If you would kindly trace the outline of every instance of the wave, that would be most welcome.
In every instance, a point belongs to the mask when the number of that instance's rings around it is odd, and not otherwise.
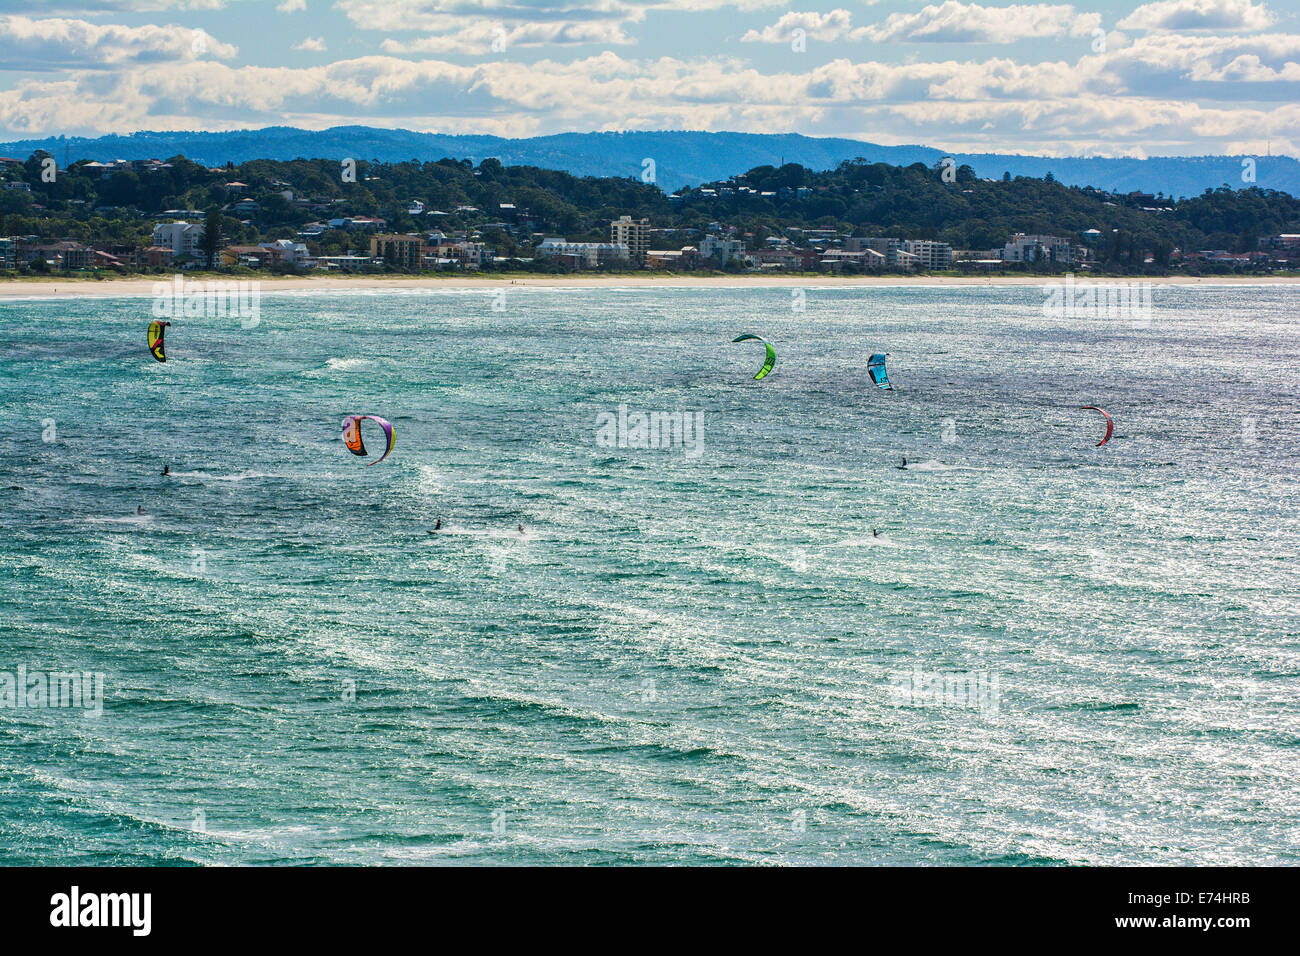
[[[164,477],[191,479],[206,481],[237,482],[251,479],[279,477],[268,473],[247,471],[233,474],[223,475],[200,470],[184,472],[174,470]]]
[[[880,547],[897,548],[901,546],[886,535],[882,534],[878,536],[870,535],[862,537],[847,538],[837,543],[837,547]]]
[[[911,471],[934,472],[967,471],[976,471],[977,469],[966,466],[956,465],[951,465],[935,459],[931,459],[923,462],[913,463],[909,463],[905,469]]]
[[[308,369],[298,374],[309,377],[319,377],[335,372],[347,372],[374,365],[374,360],[366,358],[349,358],[329,357],[324,366]]]
[[[445,525],[440,529],[436,531],[429,529],[431,536],[441,535],[478,537],[496,539],[508,539],[522,541],[529,541],[538,540],[540,536],[530,531],[520,532],[516,529],[473,529],[450,525]]]
[[[327,360],[327,368],[334,370],[350,370],[372,364],[371,359],[361,358],[334,358],[332,357]]]

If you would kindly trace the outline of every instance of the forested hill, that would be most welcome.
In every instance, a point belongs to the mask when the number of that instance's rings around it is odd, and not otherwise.
[[[1207,188],[1256,186],[1293,191],[1300,189],[1300,163],[1290,157],[1253,156],[1157,157],[1143,159],[1061,158],[1016,155],[948,153],[926,145],[888,146],[853,139],[809,137],[798,134],[758,134],[696,131],[578,132],[518,139],[481,135],[453,135],[353,126],[317,131],[283,127],[224,132],[149,132],[95,138],[55,137],[0,143],[0,154],[24,159],[37,149],[46,150],[64,165],[79,160],[147,159],[183,155],[210,166],[260,159],[290,160],[303,157],[388,161],[497,158],[506,165],[527,165],[569,172],[579,176],[641,176],[644,160],[653,159],[658,183],[668,190],[731,177],[755,166],[795,163],[824,171],[853,158],[903,165],[919,161],[930,165],[948,154],[983,177],[1052,175],[1063,183],[1124,192],[1138,190],[1175,196],[1197,195]],[[1253,172],[1243,178],[1243,159],[1253,160]]]
[[[343,182],[339,163],[326,159],[252,162],[215,169],[174,156],[166,166],[110,173],[80,163],[61,171],[53,183],[42,182],[39,156],[4,174],[22,178],[30,190],[0,189],[0,234],[131,241],[147,239],[158,216],[169,210],[224,209],[231,240],[295,237],[306,224],[346,217],[383,217],[389,231],[479,230],[505,254],[523,254],[538,233],[577,239],[608,239],[610,220],[623,214],[649,218],[653,227],[678,233],[655,240],[664,244],[733,227],[757,247],[769,236],[820,228],[844,235],[942,239],[959,250],[1000,247],[1016,231],[1085,239],[1086,230],[1098,230],[1103,258],[1138,263],[1148,254],[1161,263],[1173,249],[1251,251],[1262,237],[1300,230],[1300,201],[1289,194],[1261,189],[1216,189],[1183,201],[1148,195],[1121,195],[1029,177],[980,178],[968,167],[956,168],[954,182],[945,182],[941,167],[845,162],[823,173],[794,164],[760,166],[739,177],[671,195],[637,178],[583,177],[536,167],[506,166],[495,160],[357,164],[357,182]],[[348,236],[324,234],[319,241],[322,249],[347,248]],[[424,214],[411,214],[412,200],[425,204]]]

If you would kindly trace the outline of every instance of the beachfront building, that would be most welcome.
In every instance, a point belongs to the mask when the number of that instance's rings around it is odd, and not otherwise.
[[[465,241],[441,242],[430,248],[426,248],[424,259],[425,265],[431,268],[449,264],[465,268],[480,268],[484,263],[492,260],[493,256],[483,242]]]
[[[827,249],[820,254],[820,265],[833,271],[838,271],[846,264],[852,264],[864,271],[880,271],[886,268],[886,259],[885,254],[877,250],[866,247],[854,249]]]
[[[547,237],[537,247],[538,255],[561,263],[575,269],[594,268],[608,264],[630,262],[630,250],[626,244],[616,243],[570,242],[562,238],[554,237]]]
[[[637,262],[644,262],[649,249],[650,239],[650,225],[648,219],[634,220],[627,214],[611,223],[611,243],[627,245],[630,258]]]
[[[744,261],[746,254],[745,244],[741,240],[722,238],[715,236],[706,236],[700,242],[698,248],[700,260],[723,266],[733,260]]]
[[[43,244],[26,245],[20,248],[18,259],[27,264],[38,261],[44,262],[48,267],[65,271],[88,269],[92,267],[94,259],[94,250],[90,247],[74,241],[67,240],[58,242]]]
[[[951,268],[953,260],[953,249],[949,244],[931,240],[905,240],[903,244],[903,251],[915,256],[916,267],[929,271],[942,270]]]
[[[419,235],[381,234],[370,238],[370,256],[396,268],[410,270],[417,270],[423,265],[424,241]]]
[[[1075,254],[1073,246],[1069,239],[1044,235],[1014,234],[1003,248],[1002,256],[1003,262],[1016,263],[1030,263],[1046,261],[1069,265],[1075,263]]]
[[[916,263],[911,254],[905,255],[904,240],[891,237],[850,237],[844,241],[844,251],[857,253],[870,250],[880,255],[883,269],[913,268]]]
[[[243,266],[253,268],[259,268],[271,265],[274,260],[273,255],[270,251],[258,245],[232,245],[220,250],[220,263],[222,267]]]
[[[646,257],[646,265],[652,269],[661,269],[673,271],[694,268],[698,257],[698,249],[693,246],[685,246],[678,250],[648,250]]]
[[[290,265],[296,268],[307,269],[316,268],[316,259],[310,253],[306,245],[288,240],[282,239],[271,242],[248,246],[229,246],[221,251],[220,260],[223,266],[243,265],[255,268],[277,265]]]
[[[1002,270],[1005,265],[1001,257],[1001,249],[992,250],[985,249],[981,250],[953,250],[953,267],[959,270],[993,272]]]
[[[202,243],[204,232],[204,224],[176,221],[155,226],[153,234],[153,245],[169,248],[175,258],[189,257],[197,259],[203,259]]]

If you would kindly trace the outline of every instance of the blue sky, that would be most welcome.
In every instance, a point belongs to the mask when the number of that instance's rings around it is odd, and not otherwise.
[[[285,124],[313,128],[355,124],[521,136],[572,130],[703,129],[847,136],[885,144],[917,143],[955,150],[1070,155],[1187,155],[1272,152],[1300,155],[1300,4],[1244,0],[1086,0],[1077,4],[894,0],[814,2],[755,0],[238,0],[0,0],[0,138],[168,129],[233,129]]]

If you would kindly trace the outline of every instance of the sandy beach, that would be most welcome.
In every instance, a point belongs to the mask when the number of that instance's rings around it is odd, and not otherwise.
[[[262,294],[286,291],[350,291],[440,289],[592,287],[629,288],[863,287],[1038,286],[1066,281],[1064,276],[989,275],[971,276],[843,276],[786,274],[780,275],[715,275],[711,276],[578,274],[565,276],[530,275],[389,277],[372,275],[296,277],[185,275],[187,284],[207,281],[258,282]],[[137,297],[153,295],[156,283],[172,284],[172,276],[101,279],[55,278],[0,280],[0,299],[60,297]],[[1300,285],[1300,276],[1223,276],[1111,277],[1076,274],[1075,282],[1149,282],[1155,285]]]

